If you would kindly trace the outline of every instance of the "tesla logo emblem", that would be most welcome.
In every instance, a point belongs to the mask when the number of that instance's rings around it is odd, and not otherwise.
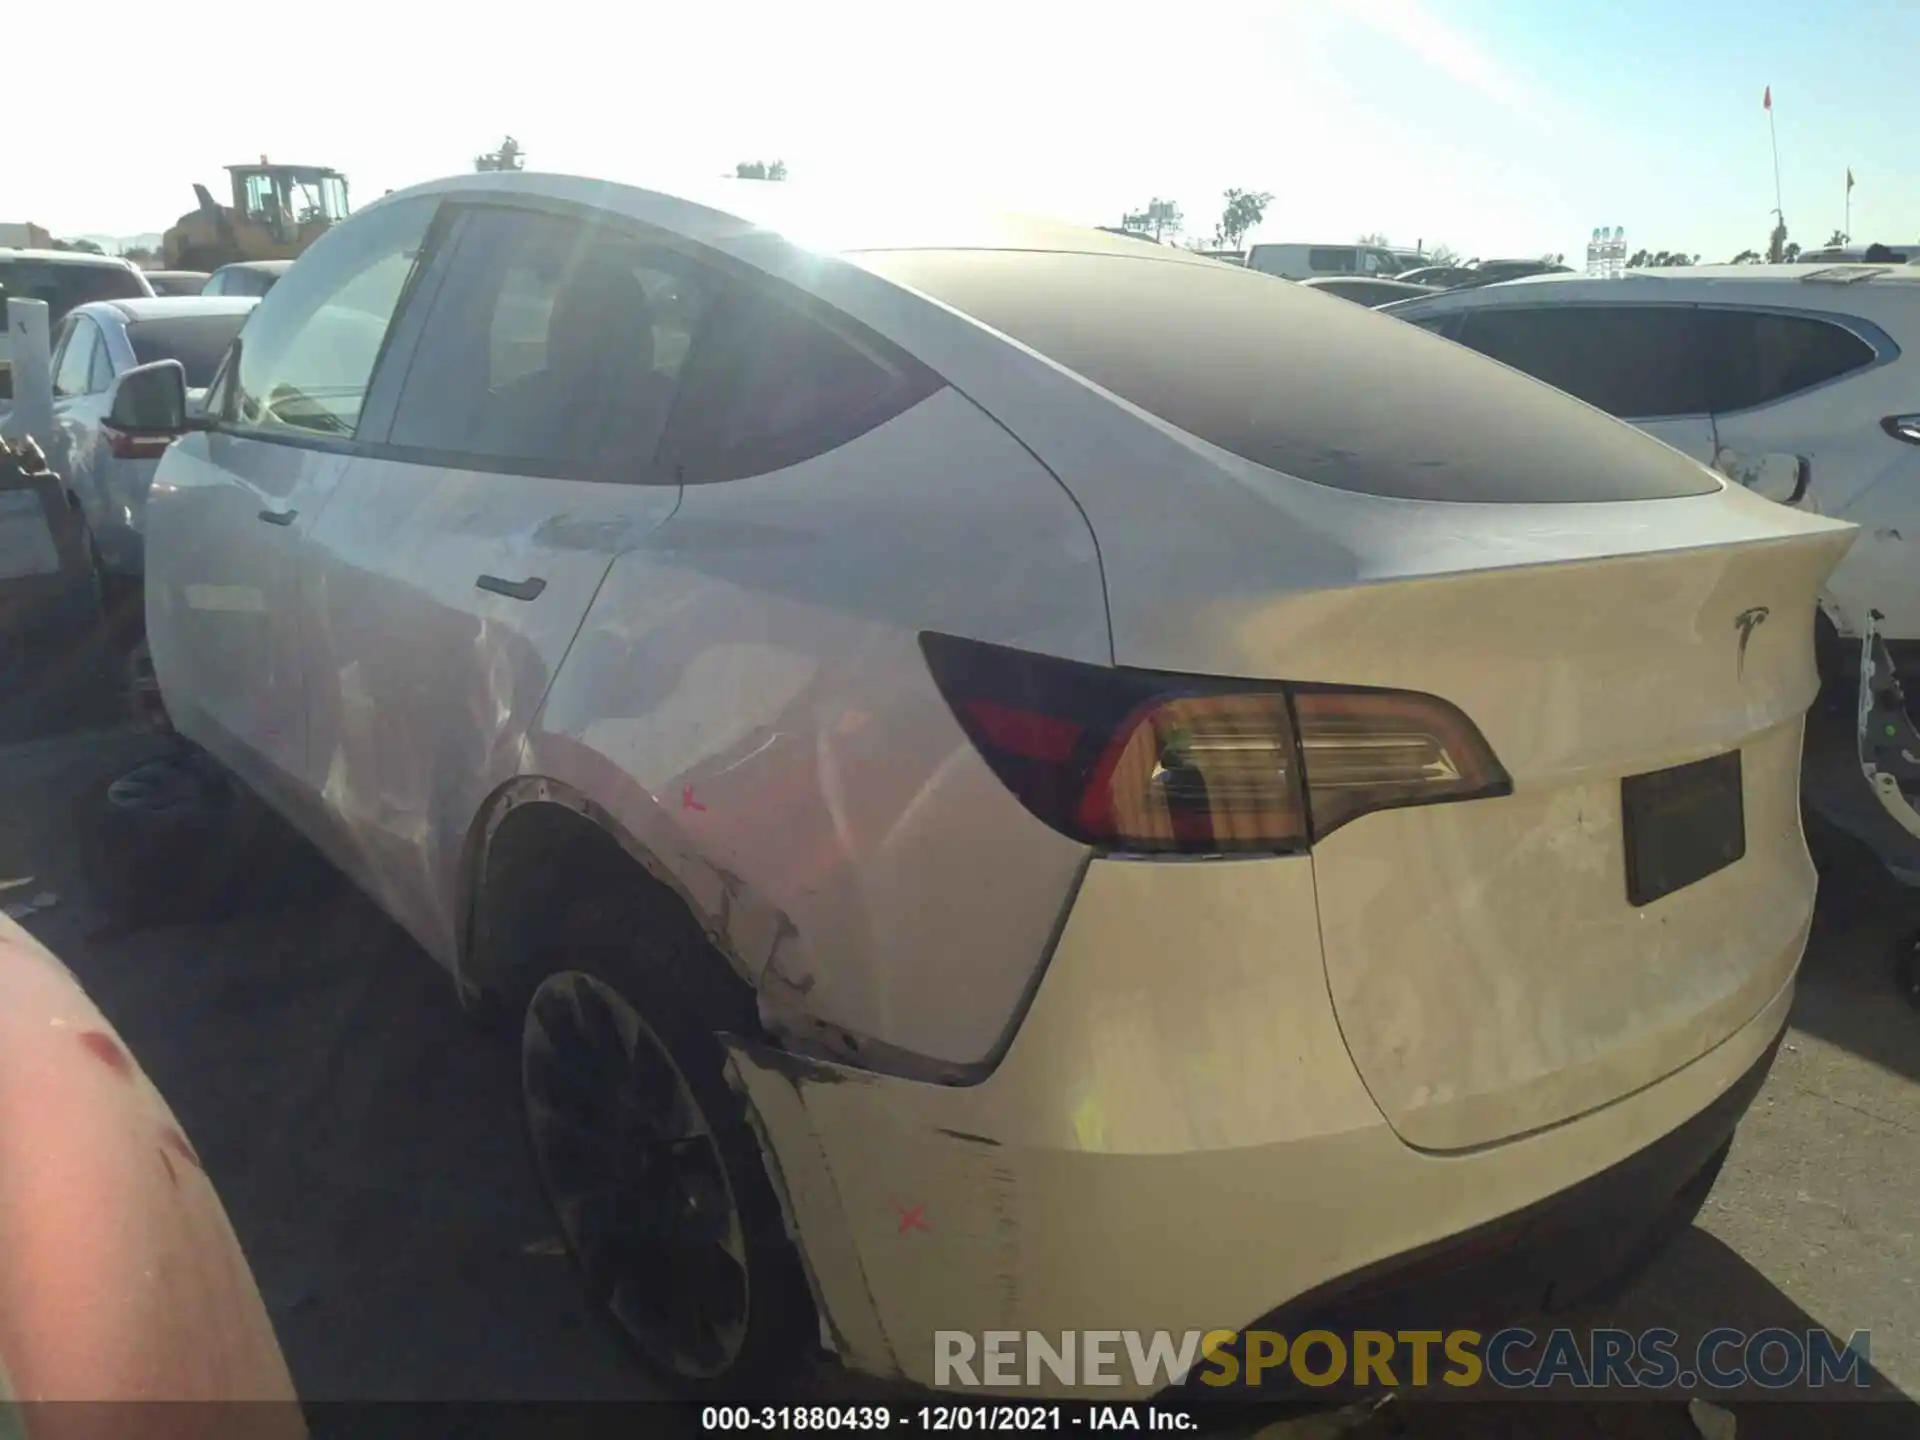
[[[1743,611],[1736,617],[1734,624],[1739,633],[1739,642],[1737,658],[1737,675],[1744,677],[1744,663],[1752,634],[1770,615],[1768,607],[1754,607]]]

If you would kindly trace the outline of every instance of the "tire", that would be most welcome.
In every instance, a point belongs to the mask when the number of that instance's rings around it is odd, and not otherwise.
[[[1824,610],[1817,610],[1815,616],[1814,650],[1820,689],[1816,704],[1833,716],[1850,717],[1856,712],[1860,670],[1856,643],[1845,641]]]
[[[736,1028],[735,1000],[702,1006],[688,995],[689,982],[712,972],[713,956],[692,957],[700,969],[662,964],[633,949],[634,929],[596,929],[607,941],[575,942],[569,955],[547,957],[545,975],[527,1000],[521,1032],[522,1113],[528,1148],[545,1199],[593,1308],[646,1367],[682,1397],[711,1400],[779,1394],[818,1349],[816,1312],[741,1097],[727,1082],[716,1025]]]
[[[98,612],[100,631],[108,648],[115,650],[132,645],[134,632],[143,627],[143,579],[110,572],[99,549],[96,537],[82,519],[82,537],[89,563],[94,602]]]
[[[181,747],[118,776],[85,802],[78,828],[89,889],[114,919],[124,924],[208,921],[314,889],[330,873],[269,810],[202,753]]]
[[[1920,929],[1903,934],[1895,943],[1894,951],[1896,978],[1909,1004],[1916,1009],[1920,1009]]]

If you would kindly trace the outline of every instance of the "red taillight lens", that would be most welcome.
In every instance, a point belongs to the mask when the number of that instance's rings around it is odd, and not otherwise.
[[[1508,794],[1512,783],[1471,721],[1448,701],[1412,692],[1213,680],[1094,666],[928,633],[920,638],[934,678],[972,742],[1006,785],[1044,822],[1090,845],[1121,853],[1239,854],[1295,852],[1370,810]]]
[[[111,454],[116,458],[131,459],[147,459],[160,457],[176,437],[165,435],[137,435],[103,424],[102,431],[107,440]]]

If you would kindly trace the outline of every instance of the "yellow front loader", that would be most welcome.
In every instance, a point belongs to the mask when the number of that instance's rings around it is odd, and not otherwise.
[[[294,259],[326,230],[349,214],[346,178],[331,168],[270,164],[264,155],[258,164],[227,166],[231,181],[231,205],[219,205],[203,184],[193,186],[200,204],[165,233],[162,244],[164,269],[208,271],[239,261]]]

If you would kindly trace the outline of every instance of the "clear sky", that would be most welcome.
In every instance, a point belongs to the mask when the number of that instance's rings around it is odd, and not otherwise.
[[[356,201],[469,166],[509,131],[525,146],[531,167],[642,181],[728,171],[736,160],[785,158],[793,174],[892,187],[928,182],[1089,223],[1110,223],[1158,195],[1180,203],[1192,229],[1209,231],[1229,185],[1275,194],[1259,239],[1345,240],[1379,230],[1397,244],[1446,242],[1466,255],[1565,253],[1577,266],[1593,225],[1625,225],[1630,245],[1697,251],[1712,261],[1765,242],[1775,197],[1762,88],[1773,87],[1785,212],[1795,240],[1817,244],[1842,223],[1845,170],[1853,169],[1855,239],[1920,242],[1920,198],[1906,132],[1920,33],[1918,0],[1595,0],[1217,0],[1214,4],[991,0],[944,6],[903,0],[729,0],[723,4],[422,4],[415,0],[332,0],[324,6],[205,3],[176,18],[145,0],[13,6],[6,24],[10,110],[16,135],[0,173],[0,220],[33,220],[61,235],[159,232],[191,206],[194,180],[224,194],[224,165],[256,158],[334,165],[348,174]]]

